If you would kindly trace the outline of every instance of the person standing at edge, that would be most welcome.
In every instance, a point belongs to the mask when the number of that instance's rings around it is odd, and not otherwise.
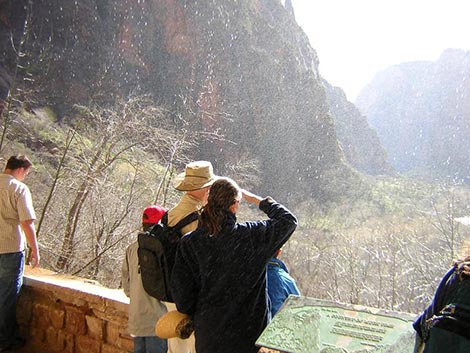
[[[9,157],[4,171],[0,176],[0,352],[19,348],[25,344],[25,340],[19,336],[16,315],[16,307],[23,278],[25,258],[25,239],[31,250],[31,263],[33,267],[38,266],[40,259],[34,223],[36,217],[30,191],[23,181],[30,171],[33,163],[23,154]]]
[[[255,353],[259,350],[255,345],[256,340],[267,325],[269,315],[266,291],[266,263],[291,236],[297,225],[297,218],[283,206],[269,197],[263,198],[242,189],[230,178],[220,178],[212,184],[207,203],[200,216],[197,230],[187,234],[180,240],[172,275],[171,287],[174,300],[179,311],[190,316],[194,325],[197,353]],[[267,220],[236,223],[236,215],[242,198],[248,202],[256,205],[270,218]]]
[[[299,296],[300,292],[294,279],[290,275],[287,267],[283,261],[278,258],[282,252],[280,248],[269,261],[267,265],[267,285],[268,295],[270,302],[271,317],[273,317],[279,310],[289,295],[294,295]]]
[[[194,161],[186,165],[184,172],[177,175],[173,181],[173,185],[176,190],[185,192],[177,205],[168,212],[168,222],[169,226],[174,226],[181,220],[188,215],[199,210],[206,204],[210,187],[219,177],[214,174],[212,164],[207,161]],[[196,353],[195,344],[194,333],[188,339],[172,338],[168,339],[168,353]],[[185,234],[196,229],[198,225],[197,220],[182,228],[181,234]],[[168,311],[177,310],[174,303],[165,302]]]
[[[125,259],[122,265],[122,284],[124,292],[130,299],[129,311],[128,330],[134,341],[134,353],[167,353],[167,341],[156,336],[154,330],[155,324],[160,317],[166,313],[166,306],[158,300],[148,295],[143,286],[139,268],[138,251],[138,241],[135,241],[127,247]],[[158,205],[153,205],[145,208],[142,217],[142,227],[143,231],[147,231],[154,225],[159,223],[166,210]]]

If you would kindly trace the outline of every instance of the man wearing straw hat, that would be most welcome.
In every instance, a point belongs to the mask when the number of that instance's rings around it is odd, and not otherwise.
[[[182,219],[193,212],[198,211],[206,204],[210,187],[218,177],[214,174],[212,164],[207,161],[194,161],[186,165],[184,172],[176,176],[173,182],[175,189],[185,192],[178,204],[168,212],[168,224],[172,226],[176,225]],[[195,344],[194,333],[188,339],[184,340],[177,338],[168,338],[168,353],[195,353]],[[197,228],[197,220],[182,228],[181,234],[185,234]],[[173,311],[177,308],[174,303],[165,302],[168,312]]]

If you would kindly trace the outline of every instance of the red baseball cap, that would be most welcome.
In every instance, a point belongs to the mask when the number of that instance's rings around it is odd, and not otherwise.
[[[159,222],[163,216],[167,211],[167,210],[162,207],[158,205],[152,205],[147,207],[146,207],[143,213],[142,219],[142,223],[155,224],[159,223]]]

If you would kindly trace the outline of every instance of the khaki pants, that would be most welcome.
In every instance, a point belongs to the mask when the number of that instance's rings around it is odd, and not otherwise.
[[[193,332],[188,339],[172,338],[167,340],[168,344],[168,353],[196,353],[195,344],[195,338]],[[167,302],[162,302],[166,307],[168,312],[176,310],[176,304]]]

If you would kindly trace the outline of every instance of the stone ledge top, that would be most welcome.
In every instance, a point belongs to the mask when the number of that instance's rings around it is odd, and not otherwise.
[[[126,305],[129,304],[129,299],[121,289],[113,289],[105,287],[95,281],[71,275],[57,273],[52,271],[40,268],[34,268],[30,266],[25,266],[24,279],[24,285],[41,289],[65,292],[70,292],[70,291],[82,293],[86,296],[92,295],[103,299],[121,303]]]

